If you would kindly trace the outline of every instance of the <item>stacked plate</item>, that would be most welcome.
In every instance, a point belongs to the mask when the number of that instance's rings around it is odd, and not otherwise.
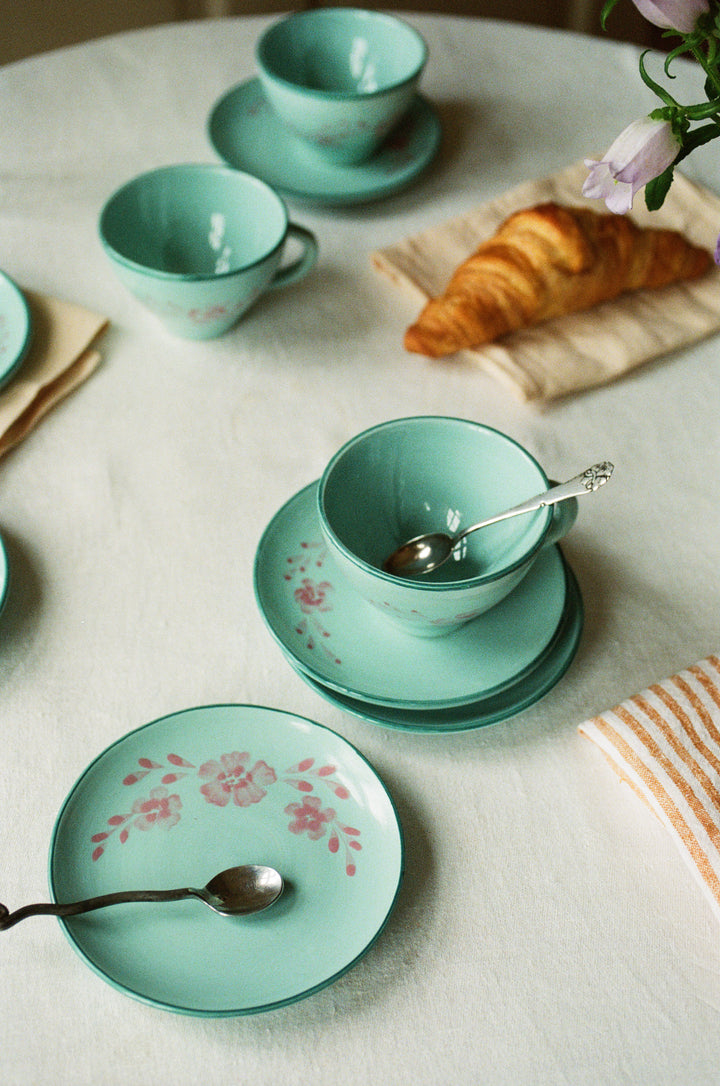
[[[0,271],[0,388],[10,380],[22,362],[27,352],[31,337],[31,318],[27,301],[18,287],[10,278]]]
[[[547,547],[518,588],[491,610],[445,637],[425,639],[401,632],[344,582],[323,542],[316,510],[317,481],[296,494],[273,518],[262,536],[256,555],[254,577],[257,602],[266,623],[293,669],[327,701],[369,722],[392,728],[431,733],[471,729],[506,719],[533,704],[558,682],[576,654],[583,625],[583,605],[577,581],[558,547]]]

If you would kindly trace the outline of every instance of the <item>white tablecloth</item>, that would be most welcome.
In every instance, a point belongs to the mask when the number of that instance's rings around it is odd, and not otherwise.
[[[0,267],[26,288],[73,300],[111,318],[100,369],[0,464],[0,526],[13,572],[0,625],[0,899],[11,907],[47,898],[47,850],[57,810],[90,759],[130,729],[180,708],[227,701],[268,705],[309,716],[351,740],[374,765],[397,803],[406,838],[406,876],[395,914],[371,952],[336,984],[297,1004],[258,1016],[216,1020],[175,1016],[124,997],[83,966],[54,920],[29,920],[0,937],[0,1081],[6,1086],[33,1084],[270,1083],[561,1084],[717,1084],[720,1061],[720,950],[718,925],[663,829],[576,730],[580,721],[719,648],[718,415],[720,353],[715,339],[647,366],[622,381],[542,410],[528,406],[472,367],[435,364],[405,355],[400,342],[414,305],[388,288],[370,266],[370,252],[606,147],[621,128],[656,104],[637,76],[637,51],[630,46],[493,22],[410,16],[431,47],[423,88],[443,118],[442,153],[421,182],[404,193],[362,208],[328,210],[291,204],[292,216],[318,233],[322,255],[314,275],[263,303],[233,333],[204,345],[173,340],[117,284],[96,239],[97,212],[110,191],[138,171],[174,161],[216,160],[205,131],[207,113],[224,90],[254,74],[253,44],[268,20],[257,17],[137,31],[0,69]],[[380,729],[333,708],[296,677],[270,636],[254,602],[251,567],[260,534],[278,507],[314,478],[343,440],[383,419],[419,413],[459,414],[501,428],[526,445],[555,478],[607,457],[617,465],[610,489],[585,504],[564,549],[583,590],[587,621],[578,655],[564,680],[540,703],[508,722],[458,735],[423,736]],[[720,161],[712,145],[684,164],[688,175],[712,186]],[[675,86],[681,99],[694,80],[688,65]]]

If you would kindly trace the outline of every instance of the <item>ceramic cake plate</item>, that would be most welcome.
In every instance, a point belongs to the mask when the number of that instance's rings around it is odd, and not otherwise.
[[[31,317],[27,302],[21,291],[11,279],[0,271],[0,388],[8,382],[21,364],[27,352],[31,337]]]
[[[517,683],[534,669],[551,643],[566,612],[567,578],[563,557],[556,546],[544,550],[518,588],[496,607],[455,631],[438,638],[418,638],[397,628],[385,615],[364,600],[342,579],[322,539],[316,507],[317,481],[291,498],[268,524],[257,549],[254,574],[256,600],[269,629],[294,668],[311,681],[338,695],[385,709],[434,711],[472,705]]]
[[[127,903],[59,921],[76,951],[89,967],[121,992],[165,1010],[200,1016],[240,1015],[278,1007],[311,995],[348,971],[376,940],[394,907],[403,869],[403,838],[393,802],[371,766],[355,748],[328,728],[292,714],[250,705],[220,705],[190,709],[161,718],[121,738],[91,763],[73,787],[58,816],[51,845],[48,876],[54,901],[72,901],[115,890],[203,886],[217,872],[236,865],[255,862],[276,867],[287,884],[279,901],[265,911],[245,917],[223,917],[195,899],[161,904]]]
[[[388,196],[413,182],[433,159],[440,145],[441,127],[437,114],[424,97],[418,95],[408,113],[369,161],[356,166],[342,166],[325,161],[290,133],[275,116],[263,93],[259,79],[254,78],[230,90],[213,107],[208,122],[208,134],[214,149],[227,164],[257,176],[284,195],[304,201],[326,205],[349,205]]]

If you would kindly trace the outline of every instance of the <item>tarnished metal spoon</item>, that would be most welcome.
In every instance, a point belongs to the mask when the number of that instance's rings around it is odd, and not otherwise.
[[[470,526],[453,536],[440,532],[428,533],[413,538],[394,551],[384,562],[382,567],[385,572],[401,577],[418,576],[431,572],[447,561],[460,542],[469,534],[490,525],[517,515],[530,512],[586,493],[593,492],[608,481],[614,469],[613,463],[606,461],[593,465],[572,479],[503,512]]]
[[[245,915],[263,910],[275,902],[282,892],[284,884],[282,877],[274,868],[260,865],[245,865],[227,869],[216,875],[202,888],[182,888],[170,890],[124,891],[105,894],[68,904],[50,903],[24,906],[11,913],[5,906],[0,904],[0,931],[5,930],[31,915],[49,915],[68,917],[122,903],[133,902],[170,902],[192,897],[198,898],[215,911],[224,915]]]

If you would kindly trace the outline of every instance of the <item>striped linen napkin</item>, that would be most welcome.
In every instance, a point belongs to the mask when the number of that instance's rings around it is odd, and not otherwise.
[[[580,732],[600,747],[620,777],[629,783],[669,830],[681,854],[700,884],[716,915],[720,920],[720,655],[712,655],[580,725]]]

